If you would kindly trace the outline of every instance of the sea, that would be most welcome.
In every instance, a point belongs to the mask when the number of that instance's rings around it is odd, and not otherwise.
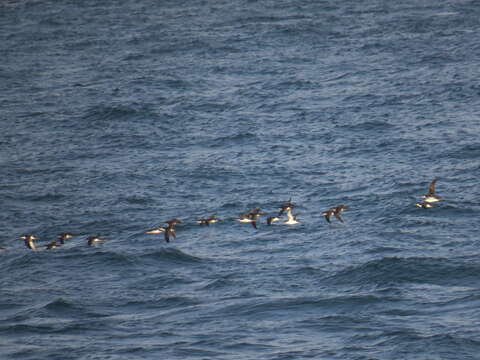
[[[473,0],[102,0],[0,0],[0,360],[20,360],[283,360],[292,359],[397,360],[480,359],[480,185],[480,2]],[[265,223],[290,199],[300,224]],[[434,179],[441,200],[428,209],[416,206]],[[175,218],[181,220],[167,244],[163,235],[145,232]],[[260,208],[257,227],[234,220],[254,208]],[[53,250],[44,247],[66,231],[76,235]],[[329,223],[322,212],[339,205],[348,206],[339,219],[332,215]],[[26,248],[21,234],[35,234],[37,251]],[[196,220],[214,215],[222,221],[205,227]],[[105,240],[92,247],[86,243],[91,235]]]

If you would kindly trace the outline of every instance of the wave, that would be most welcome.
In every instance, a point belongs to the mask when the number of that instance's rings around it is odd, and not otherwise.
[[[393,346],[395,349],[395,353],[402,354],[404,359],[409,352],[416,355],[412,358],[415,358],[429,348],[427,358],[442,354],[438,358],[460,359],[475,358],[470,355],[480,351],[480,341],[459,334],[443,333],[425,336],[414,329],[403,328],[383,334],[389,338],[376,344],[382,347],[388,347]]]
[[[287,317],[289,312],[303,312],[318,309],[329,309],[331,310],[341,308],[346,310],[352,308],[358,309],[364,306],[367,307],[378,303],[382,303],[389,300],[389,298],[372,295],[354,294],[356,295],[343,295],[320,298],[318,297],[304,297],[269,299],[262,298],[227,306],[222,309],[227,315],[244,316],[258,316],[262,314],[266,315],[272,313],[278,315],[283,314]]]
[[[134,195],[126,195],[128,196],[123,195],[119,196],[119,201],[124,201],[129,204],[138,205],[146,205],[151,203],[151,198],[149,197],[137,194],[132,194]]]
[[[61,298],[57,298],[43,306],[43,307],[39,309],[41,312],[46,311],[49,317],[64,318],[76,318],[80,319],[89,318],[101,318],[106,317],[109,315],[96,312],[92,312],[85,307],[78,303]]]
[[[194,264],[204,262],[202,258],[185,253],[178,249],[168,247],[170,248],[163,248],[155,251],[141,256],[143,258],[147,258],[157,260],[162,262],[179,263],[189,263]]]
[[[146,297],[142,296],[142,300],[131,300],[120,306],[125,307],[129,309],[129,311],[133,310],[140,311],[147,309],[154,309],[158,310],[159,308],[168,309],[173,309],[197,305],[201,303],[200,301],[196,299],[191,297],[179,296],[148,296]]]
[[[198,289],[201,290],[209,290],[209,291],[213,290],[217,290],[229,287],[232,287],[236,285],[235,282],[224,277],[222,278],[209,281],[205,284],[204,284]]]
[[[130,104],[128,105],[96,105],[92,106],[86,110],[82,116],[82,120],[88,120],[101,122],[111,120],[131,120],[132,118],[141,117],[145,118],[153,114],[148,104]]]
[[[12,324],[10,325],[0,325],[0,334],[3,333],[10,335],[35,334],[42,333],[46,333],[51,331],[55,328],[51,325],[45,325],[23,324]]]
[[[47,174],[45,175],[63,174],[71,172],[75,170],[75,168],[71,166],[66,166],[63,164],[57,164],[52,163],[48,167],[42,166],[39,164],[34,164],[28,167],[17,167],[12,170],[16,171],[23,177],[30,175],[38,175]]]
[[[50,310],[57,312],[60,312],[72,310],[76,307],[72,303],[62,298],[60,298],[51,302],[44,306],[45,309]]]
[[[77,246],[67,249],[64,251],[57,251],[53,254],[58,255],[54,258],[61,264],[68,262],[70,267],[84,267],[88,269],[104,269],[113,268],[122,271],[127,271],[138,264],[134,255],[112,251],[107,243],[108,239],[102,247],[94,248],[89,247],[86,245]],[[44,263],[49,258],[53,255],[48,251],[43,251],[38,253],[41,257],[40,261]],[[99,276],[93,271],[87,271],[83,276],[90,278],[95,278]]]
[[[369,285],[367,284],[383,285],[395,283],[410,283],[448,284],[451,283],[457,285],[463,282],[469,284],[476,276],[480,270],[480,265],[476,264],[465,264],[458,261],[442,258],[418,257],[405,258],[395,257],[387,257],[375,260],[356,266],[350,267],[339,272],[327,279],[330,283],[341,284]]]
[[[230,147],[236,144],[243,144],[252,142],[258,139],[257,135],[253,133],[247,132],[240,133],[224,136],[213,139],[210,144],[211,147],[227,146]]]
[[[448,158],[459,159],[478,159],[480,155],[480,143],[474,143],[470,144],[464,145],[460,147],[456,147],[453,149],[449,149],[442,154],[442,156],[444,156]]]
[[[395,128],[396,126],[387,122],[383,121],[367,121],[356,124],[347,124],[337,125],[337,127],[346,129],[348,130],[357,132],[358,131],[382,131],[391,130]]]
[[[28,200],[30,200],[35,202],[38,201],[53,202],[61,200],[67,198],[67,196],[63,194],[53,193],[47,193],[45,194],[41,194],[33,196]]]

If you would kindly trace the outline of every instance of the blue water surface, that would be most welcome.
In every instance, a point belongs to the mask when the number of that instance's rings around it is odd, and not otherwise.
[[[6,0],[0,2],[0,204],[0,246],[7,249],[0,252],[0,359],[273,359],[429,359],[479,359],[480,347],[480,266],[478,233],[480,156],[479,3],[472,0],[376,1],[286,0],[154,1],[150,0],[92,1]],[[291,197],[300,225],[266,224],[265,219]],[[181,219],[176,238],[167,244],[162,236],[144,233],[172,218]],[[429,210],[415,207],[434,178],[441,201]],[[232,219],[257,206],[265,215],[258,220],[258,229]],[[321,212],[339,204],[349,205],[341,221],[326,222]],[[66,230],[77,235],[58,249],[45,250],[44,245]],[[25,247],[20,234],[37,234],[37,252]],[[198,225],[195,219],[212,215],[224,220],[207,227]],[[88,236],[104,236],[105,242],[96,248],[87,247]]]

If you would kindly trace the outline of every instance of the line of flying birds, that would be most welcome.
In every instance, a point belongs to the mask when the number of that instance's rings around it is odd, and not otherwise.
[[[272,225],[272,223],[282,220],[281,216],[285,214],[287,219],[282,222],[286,225],[294,225],[300,223],[297,218],[298,214],[293,214],[294,204],[290,199],[281,205],[277,216],[269,216],[266,220],[267,225]],[[183,222],[178,219],[174,218],[165,222],[166,226],[160,226],[146,231],[146,234],[159,234],[163,232],[165,241],[168,243],[172,238],[176,238],[176,231],[175,226]],[[423,201],[417,202],[416,206],[426,209],[434,207],[432,204],[443,199],[435,193],[435,186],[438,179],[434,179],[429,185],[427,194],[422,196]],[[249,223],[257,230],[257,219],[261,216],[265,215],[258,207],[242,214],[233,220],[243,223]],[[349,207],[343,204],[327,209],[321,213],[330,224],[332,215],[341,222],[345,222],[340,214]],[[58,235],[58,239],[43,246],[48,250],[56,248],[64,244],[66,240],[72,238],[74,235],[70,233],[63,233]],[[32,250],[38,250],[34,241],[39,239],[33,234],[20,235],[20,239],[24,241],[26,247]],[[197,219],[196,222],[200,225],[208,226],[220,221],[215,215],[209,217]],[[91,236],[87,238],[88,246],[94,247],[106,239],[95,236]],[[1,251],[6,249],[0,248]]]

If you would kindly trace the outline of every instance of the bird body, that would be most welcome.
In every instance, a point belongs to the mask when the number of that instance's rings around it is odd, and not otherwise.
[[[92,236],[87,239],[87,241],[88,245],[92,247],[101,242],[105,241],[105,239],[96,236]]]
[[[251,223],[252,225],[255,229],[257,228],[256,223],[256,218],[254,217],[250,214],[244,214],[237,218],[235,220],[242,223]]]
[[[427,194],[423,195],[422,197],[426,203],[431,203],[437,202],[443,199],[435,193],[435,187],[437,180],[438,179],[434,179],[429,185]]]
[[[20,236],[20,239],[24,240],[25,246],[30,249],[32,250],[36,250],[36,246],[34,242],[34,240],[35,240],[39,239],[34,235],[30,234],[28,234]]]
[[[176,231],[174,227],[176,225],[182,223],[182,221],[176,218],[174,218],[164,222],[169,226],[165,228],[164,235],[165,240],[167,243],[171,241],[170,240],[171,237],[176,238]]]
[[[331,221],[330,219],[332,215],[336,217],[339,221],[344,222],[341,216],[341,212],[348,209],[348,206],[344,205],[341,205],[334,207],[327,210],[321,213],[323,214],[327,222],[331,223]]]
[[[280,210],[278,216],[280,216],[286,211],[291,211],[296,206],[291,202],[291,198],[283,204],[281,205]]]
[[[290,225],[298,224],[300,222],[297,219],[297,215],[299,214],[292,214],[292,210],[290,209],[288,210],[287,211],[287,220],[283,222],[285,223],[283,224]]]
[[[258,217],[264,215],[260,210],[259,208],[255,208],[250,211],[243,214],[238,218],[234,219],[237,221],[244,223],[251,223],[254,228],[257,229],[256,221]]]
[[[197,223],[201,225],[210,226],[208,225],[213,224],[219,221],[219,219],[214,215],[211,216],[207,218],[201,218],[197,220]]]
[[[64,244],[66,239],[69,239],[73,237],[74,235],[71,233],[65,232],[67,233],[62,233],[57,236],[57,237],[62,245]]]
[[[52,241],[51,243],[45,245],[45,248],[48,250],[53,249],[58,247],[58,245],[56,241]]]

